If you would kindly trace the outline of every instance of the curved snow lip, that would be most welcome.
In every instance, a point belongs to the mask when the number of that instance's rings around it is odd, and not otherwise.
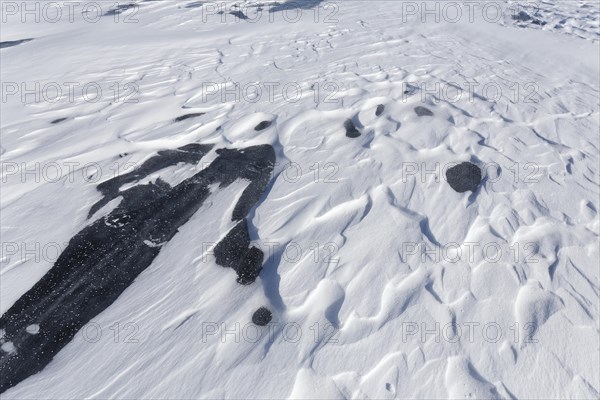
[[[0,42],[0,48],[5,48],[12,47],[34,40],[33,38],[29,38],[27,39],[23,39],[12,41],[6,41]]]

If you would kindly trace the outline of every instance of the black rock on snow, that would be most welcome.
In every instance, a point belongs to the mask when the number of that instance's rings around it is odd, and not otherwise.
[[[350,138],[355,138],[360,137],[361,134],[356,127],[354,123],[351,119],[349,119],[345,121],[344,126],[346,130],[346,136]]]
[[[256,130],[254,131],[261,131],[265,129],[266,129],[272,125],[272,121],[263,121],[257,125],[254,129]]]
[[[255,311],[255,312],[252,317],[252,322],[256,325],[260,326],[264,326],[268,324],[272,319],[272,315],[271,311],[264,307],[262,307]]]
[[[420,106],[416,106],[414,110],[417,115],[417,116],[421,117],[426,116],[432,116],[434,115],[432,111],[425,107]]]
[[[480,184],[482,179],[482,173],[479,167],[469,162],[464,162],[451,168],[446,171],[446,178],[450,186],[457,192],[462,193],[469,191],[475,192]]]

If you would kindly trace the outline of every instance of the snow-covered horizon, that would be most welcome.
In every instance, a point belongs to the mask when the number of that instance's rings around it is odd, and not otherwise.
[[[353,0],[328,1],[232,2],[146,0],[126,2],[3,1],[0,45],[1,123],[0,373],[3,399],[319,399],[350,398],[597,399],[600,395],[600,4],[594,0],[523,2],[509,0],[472,2]]]

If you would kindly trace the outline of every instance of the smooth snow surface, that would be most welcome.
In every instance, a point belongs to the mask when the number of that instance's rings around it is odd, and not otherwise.
[[[0,45],[2,89],[1,314],[5,312],[51,269],[58,255],[78,232],[119,206],[120,196],[103,205],[91,220],[87,213],[103,196],[96,186],[119,174],[127,173],[161,151],[196,143],[214,145],[198,164],[181,163],[156,171],[133,185],[164,181],[173,187],[209,167],[219,149],[271,145],[278,160],[265,193],[247,216],[249,239],[266,254],[261,274],[253,285],[239,285],[235,271],[216,264],[213,248],[235,225],[230,216],[249,182],[241,178],[229,186],[211,185],[209,198],[167,243],[145,243],[161,250],[153,261],[122,294],[73,338],[43,370],[2,393],[2,399],[378,398],[419,398],[594,399],[600,397],[600,216],[600,61],[599,2],[546,0],[534,7],[506,1],[494,2],[505,13],[499,18],[482,18],[483,2],[454,22],[422,15],[422,2],[382,1],[299,1],[235,7],[235,2],[145,1],[115,9],[112,2],[100,2],[105,15],[95,24],[82,19],[81,5],[69,22],[67,7],[57,23],[9,14],[2,26]],[[445,181],[446,170],[467,161],[481,168],[484,178],[475,190],[458,193]],[[253,314],[263,306],[273,314],[269,325],[262,327],[252,323]],[[21,351],[0,331],[2,358]],[[44,336],[44,325],[31,320],[25,333]],[[39,82],[42,94],[21,97],[24,84],[29,91]]]

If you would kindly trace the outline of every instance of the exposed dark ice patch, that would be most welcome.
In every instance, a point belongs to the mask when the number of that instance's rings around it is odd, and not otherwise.
[[[347,119],[344,124],[344,126],[346,130],[346,136],[350,138],[356,138],[360,136],[361,134],[357,129],[354,123],[351,119]]]
[[[248,247],[248,236],[245,218],[262,195],[271,177],[275,159],[274,149],[269,145],[255,146],[242,149],[222,149],[217,151],[218,156],[208,167],[173,187],[159,179],[155,183],[141,184],[119,192],[119,186],[139,179],[152,172],[179,161],[198,160],[210,150],[211,145],[192,144],[176,150],[167,150],[145,162],[138,170],[103,183],[97,187],[108,199],[121,195],[123,200],[113,211],[84,228],[72,238],[51,269],[28,291],[15,302],[0,318],[0,329],[4,330],[3,342],[12,344],[16,352],[0,352],[0,393],[43,369],[83,326],[113,303],[153,261],[161,249],[196,212],[211,194],[210,188],[217,184],[222,189],[240,178],[251,182],[243,192],[234,208],[232,220],[240,221],[233,230],[241,242],[236,244],[230,240],[220,246],[227,251],[227,263],[236,269],[242,283],[249,283],[259,270],[263,255],[260,250]],[[30,325],[39,325],[39,333],[32,334],[26,330]]]
[[[421,106],[417,106],[414,110],[418,117],[426,116],[432,116],[434,115],[432,111],[425,107]]]
[[[467,191],[475,192],[481,182],[482,178],[481,168],[469,162],[465,162],[451,168],[446,171],[446,178],[449,184],[456,192],[463,193]]]
[[[66,120],[68,119],[66,118],[59,118],[57,119],[56,119],[52,121],[51,120],[51,124],[57,124]]]
[[[97,190],[103,194],[103,198],[91,207],[87,218],[92,216],[99,209],[118,196],[120,187],[126,184],[136,182],[155,172],[179,163],[196,163],[211,150],[212,145],[205,145],[193,143],[174,150],[163,150],[158,152],[158,154],[145,161],[142,165],[131,172],[116,177],[101,183],[97,186]]]
[[[268,324],[272,319],[272,315],[271,311],[264,307],[262,307],[257,310],[254,313],[252,317],[252,322],[256,325],[260,326],[264,326]]]
[[[176,122],[180,122],[189,119],[199,117],[205,115],[205,113],[189,113],[191,114],[187,114],[177,117],[174,121]]]
[[[232,213],[232,221],[239,221],[247,216],[251,209],[263,194],[264,190],[271,178],[275,161],[275,154],[273,148],[269,145],[261,145],[240,150],[224,149],[217,150],[219,157],[211,163],[211,168],[214,164],[217,172],[209,171],[211,175],[211,183],[216,182],[222,182],[222,187],[232,183],[237,179],[245,179],[251,182],[240,197]]]
[[[376,112],[375,111],[376,116],[381,116],[383,113],[385,109],[385,106],[383,104],[379,104],[377,107]]]
[[[253,283],[259,275],[262,268],[262,264],[264,256],[263,252],[254,246],[250,247],[250,241],[246,219],[244,219],[228,232],[228,233],[217,245],[214,249],[217,264],[228,268],[232,268],[238,275],[237,282],[241,284],[246,285]]]
[[[24,39],[13,41],[6,41],[0,42],[0,48],[6,48],[15,46],[34,40],[30,38],[31,39]]]
[[[262,121],[262,122],[258,124],[255,128],[255,131],[260,131],[266,129],[272,125],[272,121]]]

